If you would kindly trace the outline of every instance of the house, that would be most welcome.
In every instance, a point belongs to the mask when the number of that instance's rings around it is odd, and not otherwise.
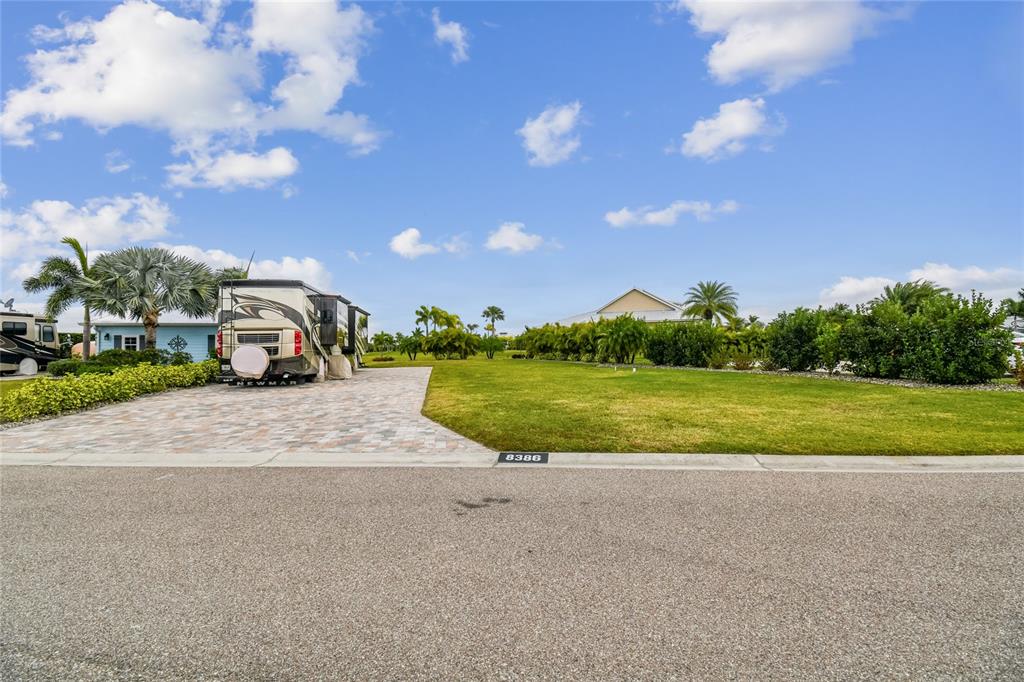
[[[598,309],[560,320],[558,324],[569,325],[579,322],[595,321],[599,319],[610,319],[630,313],[634,318],[651,323],[665,321],[682,321],[695,319],[684,313],[684,305],[658,296],[648,291],[637,288],[632,288]]]
[[[156,347],[171,352],[184,352],[189,354],[195,362],[207,359],[216,346],[216,336],[218,325],[214,319],[183,322],[160,322],[156,331]],[[112,349],[139,350],[145,348],[145,330],[141,321],[119,320],[103,320],[92,323],[95,341],[94,353]]]

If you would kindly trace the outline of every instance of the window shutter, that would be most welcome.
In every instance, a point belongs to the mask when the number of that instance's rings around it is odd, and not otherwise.
[[[122,335],[114,335],[113,339],[114,349],[122,349]]]
[[[139,335],[138,348],[138,350],[144,350],[146,347],[146,338],[144,334],[143,335]]]

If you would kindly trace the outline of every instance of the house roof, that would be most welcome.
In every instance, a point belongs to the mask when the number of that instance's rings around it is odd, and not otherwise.
[[[658,296],[644,289],[634,287],[623,293],[597,309],[569,317],[559,321],[559,324],[567,325],[607,318],[613,318],[628,313],[621,311],[606,311],[606,309],[630,294],[636,292],[650,299],[660,306],[646,310],[635,310],[629,312],[636,318],[648,322],[688,320],[693,318],[685,314],[683,305]]]
[[[211,318],[207,320],[177,321],[159,322],[157,326],[164,327],[198,327],[217,326],[217,321]],[[106,319],[104,320],[93,321],[89,324],[93,327],[128,326],[143,327],[143,321],[115,319]],[[84,326],[81,322],[78,326]]]
[[[634,291],[639,293],[661,304],[667,308],[681,310],[682,306],[680,304],[666,300],[644,289],[634,287],[613,299],[604,305],[597,309],[597,311],[602,311],[624,298]]]

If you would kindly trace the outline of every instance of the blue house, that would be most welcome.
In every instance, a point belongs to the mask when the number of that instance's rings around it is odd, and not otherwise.
[[[215,348],[218,324],[212,319],[186,322],[159,322],[156,333],[156,347],[167,351],[188,353],[195,362],[207,359]],[[145,331],[143,323],[125,320],[102,320],[92,323],[94,333],[96,353],[111,349],[139,350],[145,347]]]

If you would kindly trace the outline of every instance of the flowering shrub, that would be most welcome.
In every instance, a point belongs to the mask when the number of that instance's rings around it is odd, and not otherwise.
[[[219,373],[217,361],[208,361],[184,365],[157,366],[144,364],[116,369],[110,374],[86,374],[79,376],[70,375],[59,379],[42,378],[0,398],[0,422],[10,422],[86,408],[100,403],[125,401],[147,393],[153,393],[172,388],[203,385],[215,379]]]

